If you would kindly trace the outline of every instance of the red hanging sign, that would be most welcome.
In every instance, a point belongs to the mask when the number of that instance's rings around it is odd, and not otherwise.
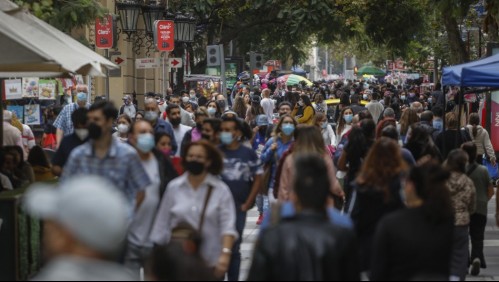
[[[498,92],[494,92],[492,93],[491,116],[491,140],[495,151],[499,151],[499,94]]]
[[[155,31],[154,29],[155,43],[158,51],[170,52],[174,50],[174,29],[175,29],[173,21],[165,20],[159,20],[155,22]]]
[[[97,18],[95,22],[95,36],[96,40],[95,44],[97,48],[102,49],[109,49],[113,48],[114,42],[114,23],[112,15],[107,15],[102,18]]]

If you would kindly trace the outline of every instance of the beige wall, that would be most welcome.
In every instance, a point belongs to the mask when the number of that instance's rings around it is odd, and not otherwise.
[[[162,69],[135,70],[135,59],[147,57],[145,47],[140,50],[139,55],[132,51],[133,46],[133,42],[126,41],[126,34],[120,33],[119,40],[116,49],[111,49],[108,51],[120,51],[122,57],[127,59],[127,64],[121,67],[121,77],[109,78],[110,99],[118,106],[122,104],[122,99],[124,95],[131,95],[135,90],[139,104],[139,108],[143,108],[144,94],[147,92],[161,93],[162,89],[161,85],[162,81]],[[106,78],[93,78],[95,95],[106,95]],[[115,0],[101,0],[101,3],[108,8],[109,12],[115,14]],[[95,42],[94,28],[92,27],[87,30],[87,37],[91,43]],[[161,55],[152,49],[148,57],[158,57]],[[144,29],[144,23],[140,15],[138,29]],[[97,49],[96,52],[104,56],[106,51]],[[120,27],[119,21],[117,26]]]

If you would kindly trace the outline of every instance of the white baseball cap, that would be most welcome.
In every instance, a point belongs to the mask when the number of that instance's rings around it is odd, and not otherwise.
[[[104,179],[93,176],[85,176],[68,180],[58,187],[45,184],[35,184],[27,192],[24,199],[24,207],[28,213],[37,218],[53,220],[68,229],[75,238],[88,247],[104,254],[110,254],[118,250],[122,246],[127,234],[128,222],[128,213],[127,202],[123,194],[116,189],[113,184]]]
[[[3,113],[3,120],[6,121],[11,121],[13,119],[13,115],[11,111],[4,110]]]

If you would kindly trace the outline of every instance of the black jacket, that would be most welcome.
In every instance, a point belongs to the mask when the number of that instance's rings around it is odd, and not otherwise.
[[[166,188],[170,181],[171,181],[177,177],[178,177],[178,175],[171,162],[163,153],[155,149],[154,148],[153,153],[157,160],[158,161],[160,177],[160,194],[161,198],[162,196],[166,190]]]
[[[355,239],[353,232],[333,225],[329,223],[327,217],[311,212],[303,212],[292,218],[285,219],[279,224],[264,231],[261,236],[261,240],[257,243],[249,276],[247,281],[356,281],[360,280],[358,256]]]

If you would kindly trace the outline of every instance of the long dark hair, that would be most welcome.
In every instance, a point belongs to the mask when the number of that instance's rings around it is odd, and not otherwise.
[[[476,138],[478,134],[478,127],[480,124],[480,117],[477,113],[473,113],[472,115],[471,113],[469,120],[471,126],[472,124],[473,130],[472,128],[473,137]]]
[[[28,163],[32,165],[33,166],[39,166],[48,168],[52,167],[43,149],[39,146],[34,146],[30,151],[28,158]]]
[[[446,187],[446,183],[450,176],[449,172],[436,162],[430,162],[420,166],[414,167],[410,172],[408,180],[414,184],[417,195],[424,201],[423,207],[426,217],[434,223],[438,223],[449,220],[453,222],[451,219],[453,218],[453,209],[450,192]]]

